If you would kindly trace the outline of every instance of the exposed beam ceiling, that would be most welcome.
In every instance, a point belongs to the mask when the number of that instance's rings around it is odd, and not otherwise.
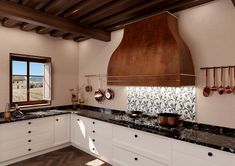
[[[64,18],[49,14],[48,13],[37,10],[32,9],[18,4],[16,3],[5,1],[0,1],[0,14],[3,16],[19,21],[30,23],[36,25],[45,27],[49,28],[58,29],[56,30],[71,32],[75,34],[80,35],[87,37],[93,38],[104,41],[110,41],[110,33],[106,32],[102,30],[79,24],[76,24]]]
[[[47,34],[51,36],[67,40],[72,40],[79,42],[90,38],[94,38],[99,40],[108,41],[110,40],[110,32],[122,28],[126,25],[162,12],[168,11],[172,13],[203,4],[214,0],[0,0],[0,22],[3,26],[11,28],[18,27],[24,31],[34,31],[39,34]],[[231,1],[235,4],[235,0]]]

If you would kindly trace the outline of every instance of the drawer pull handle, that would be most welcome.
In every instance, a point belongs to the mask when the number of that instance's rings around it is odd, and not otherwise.
[[[208,156],[211,157],[213,156],[213,153],[212,152],[208,152]]]
[[[139,136],[135,134],[134,137],[137,138]]]
[[[32,122],[28,122],[29,126],[31,123]]]
[[[31,133],[31,131],[28,131],[28,133]]]
[[[94,124],[95,124],[94,120],[93,123]]]
[[[31,151],[31,149],[28,149],[28,151]]]
[[[59,121],[59,119],[56,119],[56,121]]]
[[[136,161],[138,161],[138,158],[136,157],[133,159]]]
[[[28,140],[28,142],[31,142],[31,140]]]
[[[94,142],[95,142],[95,139],[91,140]]]
[[[94,133],[95,133],[95,130],[91,131]]]

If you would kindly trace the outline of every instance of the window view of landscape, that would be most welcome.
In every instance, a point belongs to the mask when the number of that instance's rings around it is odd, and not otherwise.
[[[12,77],[13,95],[13,102],[16,102],[27,101],[27,62],[21,61],[13,61],[12,64],[13,73]],[[42,100],[43,100],[43,89],[44,71],[44,64],[42,63],[29,62],[29,101]]]

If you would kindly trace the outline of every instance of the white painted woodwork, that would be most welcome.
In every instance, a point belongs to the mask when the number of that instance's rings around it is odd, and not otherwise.
[[[70,114],[65,114],[63,115],[55,116],[54,119],[54,144],[55,146],[70,142]]]

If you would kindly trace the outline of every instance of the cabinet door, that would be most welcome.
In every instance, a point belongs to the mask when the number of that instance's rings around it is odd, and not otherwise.
[[[70,115],[68,114],[64,115],[62,115],[54,117],[54,127],[55,125],[54,132],[54,145],[60,145],[66,143],[68,143],[70,140]]]
[[[198,145],[181,141],[176,140],[172,140],[172,148],[173,160],[172,165],[175,166],[188,166],[186,165],[195,166],[201,165],[212,166],[229,166],[234,165],[235,161],[235,155],[231,153],[221,151],[203,146]]]
[[[89,139],[91,131],[91,129],[89,127],[91,122],[86,118],[76,115],[72,115],[71,122],[71,142],[78,146],[87,150],[89,150]]]

